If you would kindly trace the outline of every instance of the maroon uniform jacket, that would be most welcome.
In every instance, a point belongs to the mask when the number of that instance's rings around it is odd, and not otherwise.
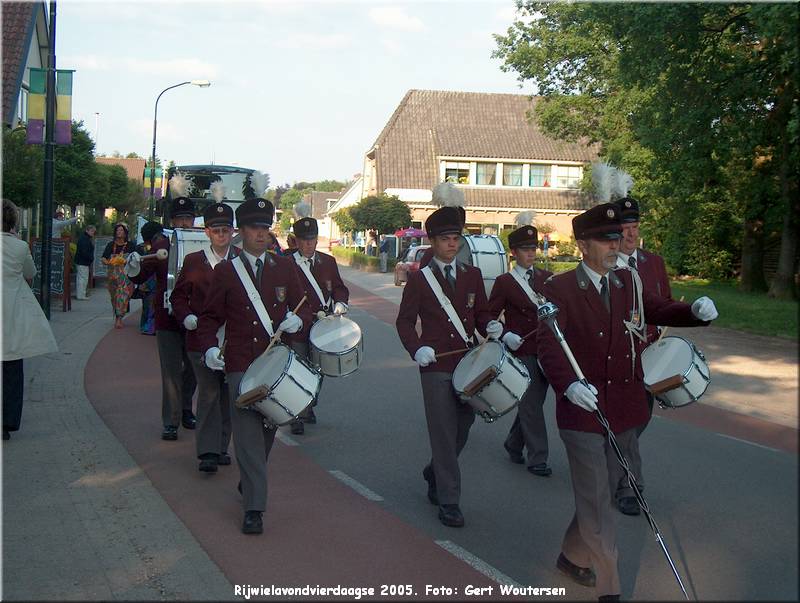
[[[653,253],[638,248],[636,252],[637,268],[645,290],[671,300],[672,298],[668,275],[664,261],[662,257]],[[647,327],[646,331],[648,343],[652,343],[659,338],[659,332],[657,327],[658,323],[652,321],[645,311],[645,319],[647,323]]]
[[[189,254],[185,257],[181,271],[170,297],[174,315],[177,321],[181,325],[187,316],[193,314],[199,318],[211,288],[213,275],[215,270],[208,261],[205,251],[201,250]],[[186,331],[186,347],[188,351],[204,352],[205,348],[201,347],[197,337],[197,330]],[[240,253],[240,249],[231,245],[228,253],[227,260],[231,259]],[[218,262],[217,267],[222,264]]]
[[[512,274],[509,272],[499,276],[495,281],[489,300],[492,317],[498,317],[501,311],[505,310],[505,326],[503,334],[513,332],[522,337],[532,333],[514,354],[520,356],[537,354],[537,307],[523,290]],[[534,268],[533,279],[533,290],[541,294],[544,283],[553,273]]]
[[[611,312],[606,310],[597,290],[580,264],[577,269],[553,276],[544,285],[542,294],[559,308],[556,319],[586,379],[598,389],[598,406],[607,418],[613,432],[619,433],[644,424],[649,416],[640,357],[642,343],[634,336],[636,359],[632,367],[630,337],[622,320],[629,320],[632,303],[632,282],[630,273],[626,270],[608,272]],[[538,332],[538,358],[556,394],[557,406],[557,422],[560,429],[603,433],[601,425],[591,413],[575,405],[564,396],[566,390],[577,378],[563,351],[548,325],[541,321]],[[694,317],[689,304],[672,301],[651,293],[646,288],[643,293],[645,314],[658,324],[676,326],[698,326],[710,324]]]
[[[168,265],[168,260],[142,261],[140,273],[134,277],[129,277],[134,284],[141,284],[145,282],[154,274],[156,275],[156,287],[153,299],[156,330],[179,331],[181,326],[174,315],[170,314],[168,309],[164,307],[164,299],[167,285]],[[155,253],[160,249],[170,250],[170,241],[165,238],[157,241],[152,245],[151,253]]]
[[[402,343],[413,359],[419,347],[429,346],[438,354],[465,348],[466,344],[453,325],[429,285],[423,273],[419,271],[410,274],[404,290],[396,322],[396,327]],[[453,293],[436,263],[432,261],[431,266],[433,273],[461,319],[465,331],[471,338],[477,326],[481,335],[485,337],[485,326],[492,318],[486,297],[481,273],[479,269],[457,262],[456,288]],[[445,357],[425,367],[420,367],[420,372],[453,372],[464,353]],[[421,321],[421,335],[417,334],[416,325],[418,316]]]
[[[225,370],[229,373],[245,371],[256,357],[264,352],[269,342],[269,337],[247,295],[245,290],[231,261],[227,261],[215,267],[209,294],[198,321],[197,340],[203,352],[218,345],[216,332],[222,324],[226,324]],[[263,269],[260,293],[265,307],[272,321],[274,332],[284,319],[286,312],[295,308],[303,296],[303,289],[294,267],[293,260],[267,253]],[[311,323],[311,311],[305,302],[297,313],[304,323],[301,332],[306,336]],[[250,277],[254,277],[249,261],[243,257],[243,263]],[[288,334],[284,334],[281,341],[286,341]]]
[[[334,302],[340,302],[347,304],[349,299],[349,291],[342,281],[335,258],[330,255],[317,251],[315,256],[311,273],[314,277],[331,310]],[[306,303],[314,315],[323,307],[315,291],[301,267],[297,264],[294,255],[285,256],[292,261],[301,280],[307,299]]]

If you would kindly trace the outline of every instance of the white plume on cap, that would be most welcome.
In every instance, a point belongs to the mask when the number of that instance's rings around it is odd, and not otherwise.
[[[448,206],[465,207],[465,197],[463,192],[450,182],[444,182],[437,185],[432,191],[432,203],[440,207]]]
[[[515,223],[517,227],[528,226],[533,225],[536,217],[536,212],[531,210],[529,211],[525,211],[518,213],[515,219]]]
[[[606,162],[597,162],[592,165],[592,181],[597,198],[602,203],[612,202],[627,196],[634,184],[633,179],[630,174],[611,165]]]
[[[188,196],[189,190],[193,187],[193,183],[183,174],[178,172],[170,178],[169,183],[172,198],[183,197]]]
[[[213,199],[218,203],[222,202],[225,197],[225,187],[222,181],[216,181],[211,184],[210,188],[210,192]]]
[[[254,170],[251,175],[251,185],[256,196],[257,197],[264,197],[267,191],[269,183],[269,176],[257,170]]]
[[[310,204],[305,201],[301,201],[294,206],[293,211],[296,218],[299,219],[311,216],[312,208]]]

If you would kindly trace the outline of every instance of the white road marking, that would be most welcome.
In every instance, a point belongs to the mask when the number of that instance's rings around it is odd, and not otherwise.
[[[284,444],[288,446],[299,446],[300,444],[282,431],[279,428],[276,433],[276,438]]]
[[[384,500],[384,498],[368,488],[342,471],[336,470],[330,470],[329,473],[354,490],[361,495],[369,500],[379,502]]]
[[[436,544],[443,548],[455,556],[468,564],[478,571],[499,584],[509,585],[513,587],[522,588],[522,585],[518,583],[492,566],[461,547],[448,540],[436,540]]]
[[[752,442],[721,433],[715,432],[718,436],[736,441],[747,444],[767,450],[775,452],[781,452],[780,450]]]

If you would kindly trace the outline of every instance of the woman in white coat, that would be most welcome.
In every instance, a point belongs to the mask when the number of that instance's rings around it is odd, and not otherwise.
[[[37,272],[27,243],[18,238],[16,232],[18,217],[17,207],[10,201],[3,199],[2,254],[2,313],[3,423],[3,440],[10,439],[10,432],[19,430],[22,412],[24,379],[23,372],[23,359],[42,354],[56,352],[58,348],[50,326],[28,283]]]

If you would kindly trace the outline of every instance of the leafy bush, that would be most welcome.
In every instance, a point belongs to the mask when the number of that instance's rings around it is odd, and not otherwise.
[[[339,260],[345,265],[370,272],[376,272],[380,270],[380,258],[376,257],[368,256],[362,252],[351,248],[341,247],[335,247],[331,249],[331,254]],[[397,260],[389,257],[387,265],[388,270],[393,270]]]

